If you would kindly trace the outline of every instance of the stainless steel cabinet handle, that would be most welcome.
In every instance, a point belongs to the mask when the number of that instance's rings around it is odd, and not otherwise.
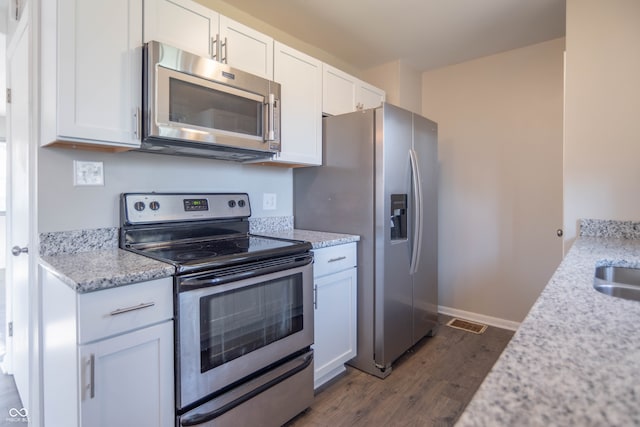
[[[89,387],[90,393],[90,397],[92,400],[95,396],[95,355],[91,354],[88,362],[90,366],[90,377],[89,381],[90,381]]]
[[[225,41],[221,43],[221,47],[220,50],[224,49],[223,55],[220,60],[220,62],[227,64],[228,62],[228,57],[227,52],[228,54],[228,48],[227,37],[225,37],[224,40]]]
[[[18,246],[14,246],[11,251],[13,256],[18,256],[23,253],[28,253],[28,248],[26,247],[22,247],[22,248]]]
[[[210,54],[212,58],[212,59],[217,60],[218,53],[219,47],[218,49],[219,41],[219,36],[217,33],[215,37],[211,37],[210,50]]]
[[[328,263],[335,262],[346,259],[346,256],[341,256],[339,257],[333,258],[328,260]]]
[[[316,309],[318,308],[317,303],[317,293],[318,289],[317,285],[314,285],[314,309]]]
[[[135,112],[134,113],[134,133],[135,139],[140,140],[141,140],[141,135],[140,131],[141,127],[141,112],[140,108],[136,108]]]
[[[112,317],[113,316],[129,312],[146,308],[154,306],[156,304],[153,302],[149,302],[147,303],[141,303],[138,305],[124,308],[120,308],[112,311],[109,313]]]

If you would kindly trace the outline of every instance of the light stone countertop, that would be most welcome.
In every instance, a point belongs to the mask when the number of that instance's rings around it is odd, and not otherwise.
[[[626,300],[601,294],[593,289],[594,270],[597,265],[613,265],[640,267],[640,239],[580,237],[574,244],[463,413],[456,426],[621,426],[640,425],[640,302]]]
[[[79,293],[83,293],[105,289],[172,276],[176,270],[172,265],[126,251],[118,249],[108,249],[65,254],[41,256],[40,262],[42,266],[50,271],[73,289]]]
[[[101,241],[105,233],[103,229],[97,230],[83,230],[73,233],[72,239],[65,239],[69,233],[65,233],[61,237],[54,234],[47,236],[47,242],[46,249],[41,256],[40,261],[41,265],[46,268],[79,293],[90,292],[155,279],[172,276],[175,271],[174,266],[153,259],[113,247],[114,242],[109,242],[107,249],[89,250],[86,242]],[[314,249],[358,241],[360,236],[342,234],[289,229],[282,231],[262,231],[254,234],[291,239],[309,241]],[[117,231],[107,230],[109,235],[117,235]]]
[[[311,243],[313,249],[317,249],[359,241],[360,237],[357,235],[345,234],[307,230],[294,229],[290,230],[254,233],[260,235],[281,238],[307,241]]]

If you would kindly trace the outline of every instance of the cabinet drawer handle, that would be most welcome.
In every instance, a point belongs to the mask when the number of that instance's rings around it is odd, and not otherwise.
[[[90,383],[89,387],[90,391],[90,399],[93,399],[95,396],[95,355],[91,354],[89,359],[90,371]]]
[[[317,309],[318,307],[317,294],[318,296],[318,286],[316,285],[314,285],[314,309]]]
[[[146,308],[154,306],[156,304],[153,302],[149,302],[147,303],[141,303],[138,305],[124,308],[120,308],[110,312],[110,315],[113,316],[129,312]]]
[[[333,258],[328,260],[329,263],[334,262],[340,261],[345,259],[348,257],[344,256],[340,256],[340,257]]]

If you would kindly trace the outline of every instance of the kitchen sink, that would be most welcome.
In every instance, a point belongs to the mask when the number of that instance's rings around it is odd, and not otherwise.
[[[615,266],[600,266],[595,269],[594,288],[603,294],[626,299],[640,301],[640,268],[623,267]]]

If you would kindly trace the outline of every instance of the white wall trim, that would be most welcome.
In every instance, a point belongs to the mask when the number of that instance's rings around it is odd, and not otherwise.
[[[484,315],[439,305],[438,308],[438,312],[447,315],[461,318],[486,324],[492,326],[513,331],[517,330],[521,323],[503,319]]]

